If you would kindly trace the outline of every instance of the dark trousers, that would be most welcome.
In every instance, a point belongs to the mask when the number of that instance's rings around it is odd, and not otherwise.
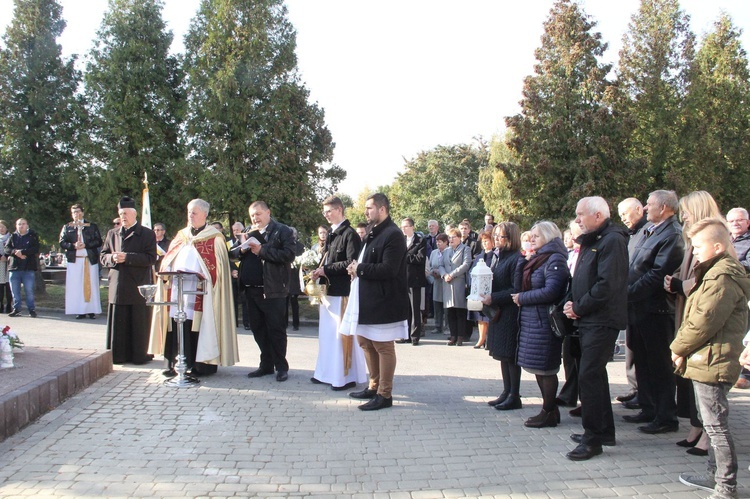
[[[113,364],[123,364],[127,363],[140,364],[146,363],[153,359],[153,355],[147,354],[150,334],[151,308],[145,304],[125,305],[109,304],[107,320],[107,348],[112,350]]]
[[[467,308],[459,308],[451,307],[446,309],[446,317],[450,333],[450,337],[458,339],[459,338],[466,339],[466,329],[467,319],[466,321],[467,312]]]
[[[287,299],[286,320],[286,324],[288,327],[289,319],[289,308],[291,308],[292,316],[292,324],[295,329],[298,329],[300,324],[298,294],[288,295]]]
[[[186,358],[187,367],[193,369],[196,373],[205,374],[212,374],[217,372],[218,365],[196,362],[197,349],[199,336],[199,331],[192,331],[193,324],[193,320],[186,320],[183,324],[183,336],[184,354]],[[164,354],[167,369],[173,369],[176,364],[176,358],[179,353],[179,346],[177,340],[177,323],[173,318],[171,321],[171,330],[166,332]]]
[[[0,312],[10,312],[12,309],[12,294],[10,284],[9,282],[7,283],[0,284]],[[7,305],[3,305],[4,302]]]
[[[239,309],[241,306],[242,314],[242,323],[244,327],[248,327],[249,325],[247,302],[245,292],[241,289],[238,278],[232,278],[232,287],[234,302],[234,307],[236,320],[239,321],[240,317],[239,313]]]
[[[580,342],[578,336],[567,336],[563,339],[562,352],[562,356],[565,375],[565,382],[557,397],[562,400],[567,406],[576,407],[579,395],[579,365],[581,353]]]
[[[409,289],[409,295],[411,307],[411,314],[408,319],[408,326],[411,338],[419,339],[421,334],[422,326],[421,301],[423,287],[414,287]]]
[[[628,331],[628,344],[633,351],[638,389],[638,398],[643,414],[661,424],[676,423],[675,380],[671,359],[671,351],[669,346],[674,336],[674,316],[667,314],[646,314],[637,318],[630,314],[631,322]]]
[[[260,360],[259,369],[271,371],[275,368],[278,371],[288,371],[289,367],[286,358],[287,343],[286,324],[286,297],[274,298],[264,298],[263,288],[249,287],[246,292],[248,306],[250,327],[260,351]]]
[[[584,436],[582,442],[589,445],[600,446],[602,437],[615,437],[615,427],[610,395],[607,371],[607,363],[611,356],[619,333],[619,329],[596,326],[579,326],[581,356],[579,362],[579,370],[578,375],[582,413],[582,423],[584,430]]]

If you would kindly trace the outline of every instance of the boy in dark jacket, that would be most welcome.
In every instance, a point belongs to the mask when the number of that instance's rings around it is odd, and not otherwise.
[[[704,219],[694,224],[689,233],[693,247],[693,253],[698,263],[695,269],[696,282],[687,299],[683,323],[670,347],[673,361],[679,374],[692,380],[700,418],[711,441],[706,475],[680,474],[680,482],[714,492],[711,498],[737,498],[737,459],[729,427],[727,393],[737,380],[741,369],[739,362],[747,322],[750,293],[750,278],[743,267],[734,256],[729,233],[723,221],[716,219]]]

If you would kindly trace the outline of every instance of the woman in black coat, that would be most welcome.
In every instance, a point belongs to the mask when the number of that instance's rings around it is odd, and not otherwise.
[[[533,254],[524,264],[517,267],[514,286],[520,291],[512,296],[514,302],[520,306],[519,319],[518,365],[535,375],[543,397],[543,406],[541,412],[525,422],[525,426],[537,428],[555,426],[561,421],[555,399],[558,387],[557,375],[561,362],[562,341],[552,332],[549,320],[548,309],[551,304],[559,302],[565,294],[570,275],[567,265],[567,250],[563,244],[560,231],[554,223],[543,221],[537,223],[531,230],[531,247]]]
[[[490,354],[494,359],[500,361],[504,390],[498,398],[487,403],[499,410],[521,409],[520,389],[521,369],[516,362],[518,331],[518,307],[513,301],[511,294],[518,292],[514,286],[514,277],[519,260],[523,261],[521,254],[520,228],[512,222],[502,222],[495,226],[493,233],[495,240],[496,255],[493,270],[492,293],[483,297],[483,303],[492,307],[493,314],[490,318],[487,346]]]

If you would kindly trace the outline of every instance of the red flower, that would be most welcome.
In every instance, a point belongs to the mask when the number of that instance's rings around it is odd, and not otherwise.
[[[2,334],[7,334],[10,329],[11,329],[9,325],[8,327],[7,324],[2,330]]]

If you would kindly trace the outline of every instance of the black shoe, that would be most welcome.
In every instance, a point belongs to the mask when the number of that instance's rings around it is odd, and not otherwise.
[[[632,400],[637,397],[637,391],[632,391],[627,394],[615,397],[615,401],[616,400],[620,402],[627,402]]]
[[[569,415],[573,417],[582,417],[582,406],[579,406],[569,411]]]
[[[36,314],[35,310],[30,310],[29,313],[30,317],[35,318],[37,317],[37,312]]]
[[[357,382],[353,381],[340,386],[331,386],[332,391],[342,391],[350,389],[356,387],[356,383]]]
[[[522,408],[522,404],[521,400],[519,396],[509,395],[505,401],[499,404],[495,405],[495,409],[500,411],[520,409]]]
[[[700,439],[700,434],[695,440],[691,441],[684,439],[676,443],[678,446],[687,448],[694,447],[695,447],[698,442]]]
[[[93,313],[89,313],[91,314],[88,314],[89,319],[96,319],[96,315]]]
[[[328,384],[321,381],[314,377],[311,377],[310,380],[313,384]]]
[[[10,318],[11,317],[17,317],[21,315],[21,312],[18,310],[14,309],[8,314]]]
[[[80,315],[76,315],[75,319],[78,320],[85,319],[86,317],[86,315],[82,314],[78,314]]]
[[[634,410],[639,409],[641,409],[641,406],[637,399],[633,399],[635,400],[627,401],[622,403],[625,408],[628,409]]]
[[[659,423],[654,421],[645,426],[638,427],[639,431],[648,434],[658,434],[672,432],[677,432],[679,429],[679,422]]]
[[[260,368],[247,374],[248,379],[249,378],[258,378],[267,375],[273,374],[274,372],[273,370],[269,370],[261,368]]]
[[[606,437],[602,436],[604,437],[600,437],[601,445],[606,446],[616,446],[616,441],[614,437]],[[578,433],[574,433],[570,435],[570,439],[574,442],[581,444],[583,435]]]
[[[503,402],[508,398],[509,394],[510,393],[504,392],[499,396],[499,397],[493,400],[487,402],[488,405],[494,407]]]
[[[411,342],[413,346],[418,346],[419,344],[419,338],[417,337],[413,339],[412,340]]]
[[[162,373],[163,376],[169,378],[175,377],[177,374],[175,370],[173,369],[166,369],[168,370],[164,370]]]
[[[288,380],[288,371],[286,370],[281,370],[283,371],[278,371],[276,374],[276,380],[279,382],[283,382],[287,380]]]
[[[361,410],[366,411],[371,411],[383,409],[392,407],[392,398],[386,398],[380,395],[376,395],[375,397],[368,402],[357,407]]]
[[[400,339],[395,341],[396,343],[401,344],[411,343],[411,339]]]
[[[645,415],[642,411],[636,415],[627,415],[623,416],[623,420],[630,423],[648,423],[652,422],[654,417]]]
[[[353,392],[349,393],[349,397],[356,399],[362,399],[362,400],[374,398],[377,394],[377,390],[367,388],[358,392]]]
[[[698,456],[707,456],[708,454],[708,450],[706,449],[702,449],[697,447],[693,447],[687,449],[686,453],[691,455]]]
[[[299,326],[293,326],[293,331],[299,331]]]
[[[536,416],[529,418],[525,421],[524,426],[528,427],[533,428],[556,427],[559,421],[559,417],[554,410],[547,412],[542,409],[540,413]]]
[[[572,451],[565,456],[572,460],[577,461],[581,461],[590,459],[595,456],[602,454],[602,446],[592,446],[584,444],[580,444]]]

